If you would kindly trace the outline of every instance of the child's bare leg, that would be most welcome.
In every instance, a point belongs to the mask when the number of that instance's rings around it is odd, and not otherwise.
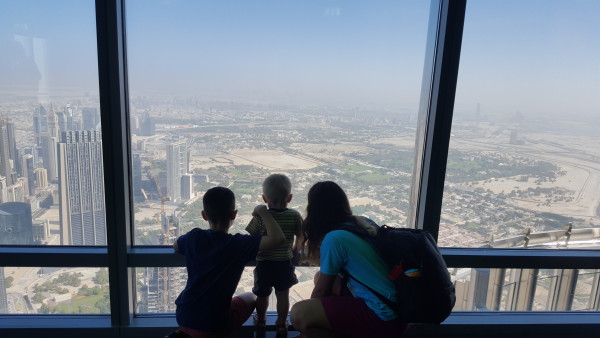
[[[287,319],[289,308],[289,288],[281,291],[275,291],[277,302],[277,312],[278,316],[276,324],[284,324]]]
[[[266,318],[266,313],[269,303],[269,298],[267,297],[257,297],[256,300],[256,310],[258,319],[263,320],[267,319]]]

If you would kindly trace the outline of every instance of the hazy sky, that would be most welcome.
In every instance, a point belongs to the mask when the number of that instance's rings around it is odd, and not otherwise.
[[[206,99],[247,100],[359,106],[380,105],[414,109],[419,99],[429,7],[429,1],[353,1],[349,0],[329,1],[305,0],[237,1],[127,0],[127,32],[130,85],[133,94],[195,96]],[[478,102],[483,112],[559,113],[572,111],[598,115],[600,105],[600,1],[514,0],[510,1],[468,0],[456,109],[473,112]],[[65,90],[97,91],[97,78],[94,0],[16,1],[1,0],[0,5],[0,90],[23,88],[54,92]]]

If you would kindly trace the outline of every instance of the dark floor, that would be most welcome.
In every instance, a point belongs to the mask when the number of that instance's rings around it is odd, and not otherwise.
[[[276,338],[293,337],[300,333],[296,332],[298,331],[289,331],[287,336],[278,336],[275,331],[256,332],[246,331],[241,331],[236,334],[231,336],[231,338]]]

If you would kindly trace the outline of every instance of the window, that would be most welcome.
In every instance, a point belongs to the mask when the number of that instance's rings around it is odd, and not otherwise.
[[[93,1],[60,1],[56,2],[25,1],[0,4],[1,19],[0,34],[1,55],[0,60],[0,156],[0,245],[21,246],[106,246],[106,230],[101,131],[98,84],[95,15]],[[99,269],[87,268],[11,267],[0,267],[0,314],[71,313],[108,313],[108,280],[102,285],[92,283],[93,273]],[[12,264],[18,261],[10,258]]]
[[[186,158],[202,162],[202,157],[221,151],[210,160],[223,163],[220,180],[210,181],[212,174],[208,176],[208,183],[204,187],[200,181],[187,192],[201,192],[210,186],[223,183],[232,184],[241,208],[260,196],[260,185],[266,169],[254,164],[239,164],[233,156],[216,145],[237,146],[233,142],[223,143],[214,136],[219,133],[237,136],[235,140],[256,146],[256,139],[265,132],[280,143],[265,137],[263,147],[274,144],[280,147],[297,130],[294,126],[307,116],[313,117],[309,122],[322,133],[331,133],[328,137],[345,137],[347,142],[367,146],[368,152],[360,147],[339,150],[340,143],[333,143],[317,133],[308,134],[306,130],[299,136],[295,151],[312,151],[311,155],[329,156],[330,170],[311,177],[303,186],[300,179],[308,169],[294,168],[282,170],[292,176],[298,190],[294,192],[296,202],[305,199],[303,190],[312,182],[324,179],[336,179],[348,190],[359,182],[365,187],[376,186],[383,189],[363,189],[348,193],[359,198],[355,211],[374,217],[380,222],[389,222],[384,217],[399,221],[402,226],[405,220],[436,233],[440,230],[440,243],[454,248],[442,248],[447,263],[453,270],[458,288],[463,290],[460,306],[457,310],[444,325],[426,327],[417,325],[412,327],[426,336],[462,336],[465,330],[490,337],[499,337],[514,334],[515,322],[525,331],[539,331],[550,336],[585,336],[598,330],[598,312],[598,297],[598,275],[597,264],[600,254],[599,250],[547,250],[536,241],[541,235],[553,240],[545,243],[563,244],[566,234],[570,242],[581,237],[575,226],[569,234],[566,230],[532,232],[519,235],[524,237],[501,237],[509,241],[529,241],[528,250],[513,249],[493,250],[485,246],[489,234],[483,233],[479,241],[458,244],[449,230],[447,211],[451,192],[444,184],[447,144],[450,138],[450,121],[454,105],[454,88],[460,53],[465,1],[432,0],[427,39],[424,34],[426,9],[421,2],[403,2],[403,10],[394,10],[398,4],[394,2],[328,4],[318,12],[322,19],[334,24],[352,17],[353,9],[356,16],[350,28],[356,44],[340,45],[341,40],[319,40],[319,36],[303,43],[322,41],[320,46],[326,50],[332,44],[358,55],[363,55],[363,59],[329,58],[302,54],[302,61],[313,62],[330,61],[323,74],[336,74],[327,79],[335,78],[347,90],[334,93],[320,89],[306,92],[285,90],[293,85],[300,88],[310,82],[333,86],[337,82],[316,81],[322,74],[314,72],[296,73],[298,77],[293,77],[293,68],[289,73],[283,72],[290,67],[268,68],[283,65],[290,59],[282,57],[282,64],[266,64],[276,58],[266,54],[264,60],[255,57],[257,70],[277,69],[266,76],[258,77],[241,57],[242,53],[218,54],[217,67],[203,67],[187,68],[190,76],[183,76],[176,81],[167,81],[165,86],[157,80],[172,76],[172,70],[178,67],[177,62],[187,57],[185,51],[192,51],[197,47],[192,43],[208,36],[204,31],[196,37],[188,37],[184,28],[168,29],[174,22],[196,14],[203,15],[208,12],[219,15],[208,15],[207,20],[213,19],[214,25],[205,30],[221,37],[232,33],[233,19],[225,25],[215,19],[240,17],[244,13],[279,13],[281,32],[287,32],[296,22],[283,20],[285,11],[280,10],[286,6],[294,7],[297,15],[305,14],[324,3],[272,4],[242,3],[223,8],[221,4],[204,4],[177,2],[157,3],[114,0],[96,1],[94,20],[91,2],[84,10],[82,2],[25,3],[0,5],[0,42],[4,53],[0,53],[0,66],[3,74],[12,74],[23,65],[8,62],[5,43],[12,47],[16,29],[29,28],[18,23],[31,22],[37,25],[57,16],[39,15],[37,21],[18,19],[36,12],[65,14],[72,10],[82,10],[82,14],[71,16],[65,23],[77,22],[76,28],[60,34],[60,39],[92,32],[85,41],[79,41],[79,54],[90,52],[85,46],[95,40],[93,34],[97,34],[97,52],[89,70],[97,76],[99,97],[95,99],[99,103],[98,111],[103,120],[102,137],[105,202],[106,234],[106,245],[92,245],[84,246],[22,245],[12,246],[0,242],[0,276],[0,290],[9,290],[8,294],[0,291],[0,307],[6,315],[0,316],[0,335],[64,336],[80,335],[83,329],[87,334],[124,337],[156,335],[159,330],[166,333],[176,325],[172,314],[158,315],[173,310],[160,308],[171,304],[171,300],[161,301],[170,294],[151,293],[152,287],[160,282],[160,277],[181,273],[184,262],[181,256],[174,254],[168,246],[154,246],[164,244],[156,237],[173,234],[159,231],[163,224],[163,209],[168,230],[176,217],[186,220],[182,214],[186,204],[179,205],[183,200],[170,196],[172,189],[162,190],[162,186],[169,186],[168,167]],[[53,295],[51,291],[43,291],[39,288],[68,288],[71,296],[88,303],[67,302],[67,313],[82,312],[88,316],[31,315],[27,316],[15,316],[12,309],[26,308],[14,290],[33,284],[29,279],[14,278],[21,274],[48,274],[40,271],[55,271],[47,285],[38,283],[38,295],[30,294],[43,302],[48,299],[61,300],[60,294]],[[335,99],[338,94],[356,100],[367,98],[375,102],[385,102],[400,108],[386,118],[369,120],[370,114],[385,112],[385,110],[363,110],[363,105],[355,103],[349,111],[339,105],[322,103],[303,105],[302,101],[311,93],[322,100]],[[20,114],[13,113],[20,104],[3,97],[14,97],[27,77],[8,84],[0,77],[0,107],[2,115],[10,115],[11,121],[16,127],[17,147],[20,147],[18,137],[20,130],[15,121],[27,121],[32,110],[19,110]],[[585,22],[596,22],[584,14],[597,13],[597,5],[592,2],[579,2],[564,8],[556,16],[574,22],[573,29]],[[378,72],[376,66],[366,62],[378,56],[388,56],[380,50],[360,47],[375,46],[379,43],[386,52],[391,52],[401,45],[401,53],[390,53],[402,68],[406,62],[410,64],[407,69],[388,69]],[[243,40],[237,46],[200,45],[207,48],[196,54],[202,58],[217,57],[203,54],[223,48],[230,48],[235,51],[264,51],[268,49],[241,49],[246,46],[272,47],[278,45],[271,40]],[[183,134],[188,132],[188,128],[201,130],[204,125],[194,125],[191,120],[186,122],[180,117],[199,112],[220,122],[211,124],[212,134],[198,131],[193,139]],[[464,123],[466,118],[460,116],[459,107],[474,107],[469,95],[486,86],[478,86],[471,91],[462,89],[461,78],[456,103],[456,127]],[[39,100],[49,97],[50,90],[60,89],[67,93],[63,96],[57,94],[63,107],[70,101],[72,110],[74,102],[70,100],[76,94],[69,94],[67,88],[46,86],[44,91],[35,91],[20,98],[32,96]],[[201,94],[192,93],[180,96],[172,94],[160,96],[152,92],[153,88],[164,90],[171,88],[197,88]],[[48,227],[40,226],[34,231],[36,217],[32,215],[32,238],[42,238],[47,230],[52,238],[52,226],[59,224],[57,220],[47,220]],[[94,77],[77,67],[86,57],[68,59],[80,75],[67,80],[78,81]],[[381,191],[386,191],[384,205],[370,205],[359,202]],[[108,270],[110,290],[108,299],[103,284],[95,281],[96,273]],[[237,73],[246,76],[239,81],[230,81],[223,85],[209,79]],[[413,193],[404,201],[406,190],[411,184],[404,181],[405,170],[414,167],[414,173],[409,174],[418,184],[412,185]],[[381,35],[370,35],[399,44],[387,47],[375,38],[367,39],[364,34],[377,27],[382,30]],[[188,5],[202,7],[204,11],[186,11],[179,16],[167,10]],[[389,80],[389,88],[406,96],[380,91],[382,83],[374,81],[375,75]],[[143,54],[144,40],[156,41],[156,47],[149,54],[156,53],[160,58]],[[19,173],[10,155],[1,155],[10,161],[3,163],[4,172]],[[505,311],[517,310],[528,304],[532,305],[526,316],[519,311],[499,314],[489,311],[477,311],[495,309]],[[307,289],[314,269],[302,267],[298,271],[306,278],[303,282]],[[3,211],[0,215],[5,217],[0,223],[6,235],[8,223],[18,219]],[[275,117],[281,128],[274,132],[267,128],[275,122],[259,118],[261,114]],[[448,185],[454,184],[452,173],[454,146],[450,146]],[[80,103],[94,101],[94,89],[90,88],[84,91]],[[249,139],[238,130],[235,122],[252,127]],[[343,73],[340,69],[350,69],[359,73],[364,81],[359,81]],[[284,50],[271,50],[278,55],[301,59],[298,55],[291,55],[292,48]],[[568,63],[562,63],[553,68],[562,75],[570,73]],[[416,97],[415,83],[421,83],[420,71],[424,69],[420,102]],[[465,48],[461,68],[469,69],[469,48]],[[589,5],[587,12],[572,17],[570,10]],[[267,36],[270,20],[255,23]],[[0,236],[0,240],[10,238],[15,241],[25,235],[12,231],[10,236]],[[140,135],[142,125],[154,130],[155,136]],[[58,25],[49,25],[42,34],[50,34],[59,29]],[[187,154],[188,143],[199,147],[200,152]],[[179,34],[183,35],[188,42],[171,45]],[[259,80],[252,83],[266,83],[264,88],[255,88],[249,85],[255,77]],[[478,98],[480,115],[489,104]],[[545,10],[561,3],[556,1],[549,5],[545,3],[537,5]],[[564,31],[571,41],[581,36],[570,31]],[[174,155],[172,161],[167,161],[167,151],[170,144]],[[181,133],[165,128],[171,123],[172,119]],[[127,5],[127,46],[125,42],[125,5]],[[597,54],[592,42],[584,54]],[[427,117],[426,123],[417,122],[416,109],[420,109],[419,118]],[[559,140],[567,139],[573,141],[572,137],[556,132]],[[233,94],[225,90],[234,88],[239,98],[226,98]],[[90,307],[97,288],[103,302],[95,299]],[[229,73],[221,67],[221,62],[235,70]],[[398,180],[391,182],[383,177],[398,175]],[[409,54],[408,46],[415,46],[416,55]],[[178,133],[185,142],[183,146],[177,144]],[[593,64],[587,68],[591,74],[598,69]],[[470,13],[480,4],[470,2]],[[71,283],[76,284],[80,278],[80,287],[60,285]],[[520,2],[511,4],[512,8],[525,6]],[[327,107],[327,114],[317,113],[322,107]],[[83,82],[78,82],[74,87],[87,88]],[[380,136],[389,134],[398,135],[397,139]],[[379,165],[365,170],[365,163]],[[570,42],[561,41],[560,47],[568,47]],[[188,187],[189,177],[179,183]],[[389,23],[392,34],[382,28]],[[276,101],[282,98],[291,101],[284,104]],[[368,23],[367,17],[382,19]],[[161,189],[152,190],[156,180]],[[379,162],[368,162],[378,158],[371,154],[380,155]],[[391,163],[391,159],[404,159],[399,163]],[[158,299],[150,309],[152,296]],[[308,31],[318,26],[304,25]],[[408,148],[412,151],[416,160],[412,161]],[[587,231],[594,233],[599,229],[591,227]],[[301,142],[308,137],[315,143]],[[466,19],[468,32],[471,14]],[[150,123],[141,123],[148,115]],[[252,167],[253,176],[245,174]],[[241,32],[252,33],[253,27]],[[324,146],[335,145],[335,151]],[[383,173],[379,167],[391,169]],[[56,312],[64,311],[62,307],[56,307]],[[504,23],[509,22],[507,17],[501,17]],[[597,26],[589,26],[590,30],[597,30]],[[426,40],[428,46],[418,46]],[[593,152],[594,148],[590,147],[584,151]],[[243,158],[246,154],[232,153]],[[145,214],[150,221],[144,224]],[[534,14],[528,14],[528,18],[536,18]],[[259,97],[255,102],[248,97]],[[29,139],[34,139],[32,128]],[[519,298],[524,292],[529,297]],[[179,53],[170,54],[170,48]],[[6,130],[8,136],[8,123],[4,123]],[[345,156],[349,161],[345,162],[340,159]],[[440,227],[437,218],[443,218]],[[580,93],[593,87],[580,89]],[[157,10],[162,12],[160,16],[155,15]],[[213,29],[218,24],[223,29]],[[528,281],[519,285],[518,280]],[[93,33],[93,21],[97,28]],[[163,132],[167,134],[166,138],[159,134]],[[178,231],[186,231],[182,225]],[[204,137],[197,142],[196,136]],[[456,135],[450,139],[455,143]],[[425,47],[425,53],[418,52]],[[96,65],[100,71],[95,74]],[[412,79],[416,72],[418,79]],[[394,119],[400,119],[399,126]],[[489,68],[479,68],[483,72]],[[35,103],[31,109],[39,107]],[[158,222],[154,217],[158,212]],[[83,292],[83,284],[88,286]],[[243,170],[236,167],[244,165]],[[276,148],[281,154],[282,148]],[[159,138],[164,138],[162,145]],[[408,200],[416,205],[409,205]],[[490,296],[493,302],[488,303]],[[360,128],[355,127],[360,122]]]
[[[385,1],[344,3],[328,1],[310,4],[297,2],[260,2],[230,1],[215,3],[186,1],[170,2],[127,1],[127,21],[133,182],[135,205],[135,245],[171,245],[176,237],[194,227],[208,227],[201,217],[203,191],[215,185],[227,186],[234,191],[239,212],[231,232],[244,232],[254,206],[262,203],[262,180],[272,173],[286,173],[292,181],[293,198],[289,206],[304,213],[308,189],[319,180],[335,180],[346,190],[355,213],[367,215],[382,224],[405,226],[414,156],[414,145],[429,7],[429,3],[401,3]],[[158,277],[182,290],[187,278],[164,268],[157,267],[138,272],[147,281],[141,304],[152,299],[143,297]],[[305,291],[292,293],[292,301],[309,298],[311,288],[297,288]],[[250,290],[253,279],[242,279],[240,289]],[[172,306],[145,306],[139,308],[174,311]],[[312,285],[312,268],[305,279]]]
[[[540,2],[468,1],[462,51],[446,176],[443,207],[440,225],[441,245],[457,247],[492,247],[597,248],[600,243],[600,217],[598,201],[600,166],[598,151],[600,142],[597,115],[600,108],[600,70],[597,64],[600,53],[598,36],[594,32],[600,31],[600,23],[592,18],[600,14],[598,2],[582,1],[576,5],[561,1]]]

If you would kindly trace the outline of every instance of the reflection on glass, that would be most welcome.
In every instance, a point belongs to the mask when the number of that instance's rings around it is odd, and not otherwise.
[[[567,2],[552,1],[540,7],[536,2],[486,1],[468,1],[461,59],[440,226],[440,244],[444,246],[467,247],[493,247],[598,248],[600,241],[600,207],[598,197],[600,189],[600,126],[598,116],[600,105],[597,94],[600,90],[600,70],[597,66],[600,51],[598,38],[600,6],[594,1],[583,1],[574,6]]]
[[[33,1],[1,2],[0,7],[0,51],[0,154],[0,245],[106,245],[106,236],[100,118],[99,109],[94,0],[83,1]],[[70,18],[57,25],[55,17]]]
[[[0,314],[110,314],[109,288],[108,273],[107,268],[67,268],[41,267],[0,267]]]
[[[261,182],[271,173],[285,173],[291,178],[293,198],[288,207],[301,211],[305,209],[307,191],[312,184],[322,180],[336,180],[349,195],[356,214],[364,214],[381,223],[405,225],[411,181],[415,131],[429,9],[429,2],[394,2],[384,1],[352,2],[322,1],[317,3],[224,1],[216,3],[189,1],[170,2],[127,0],[128,61],[131,114],[133,183],[135,203],[135,243],[139,245],[170,245],[175,237],[194,227],[208,227],[201,217],[201,196],[209,187],[225,185],[234,191],[239,212],[231,232],[242,232],[250,219],[252,208],[262,202]]]
[[[175,300],[185,287],[187,280],[186,268],[147,267],[135,269],[137,284],[136,313],[140,314],[149,313],[174,313],[176,308],[175,305]],[[290,306],[299,300],[309,299],[314,286],[313,278],[318,268],[314,267],[296,267],[296,273],[299,283],[293,286],[290,290]],[[253,272],[254,267],[246,267],[242,275],[235,294],[240,294],[246,292],[251,292],[254,283]],[[276,311],[276,305],[275,294],[272,293],[269,300],[269,311]]]
[[[478,268],[461,268],[459,269],[450,269],[456,288],[457,301],[454,310],[461,311],[598,311],[596,299],[597,299],[600,285],[600,270],[539,269],[500,269]]]

